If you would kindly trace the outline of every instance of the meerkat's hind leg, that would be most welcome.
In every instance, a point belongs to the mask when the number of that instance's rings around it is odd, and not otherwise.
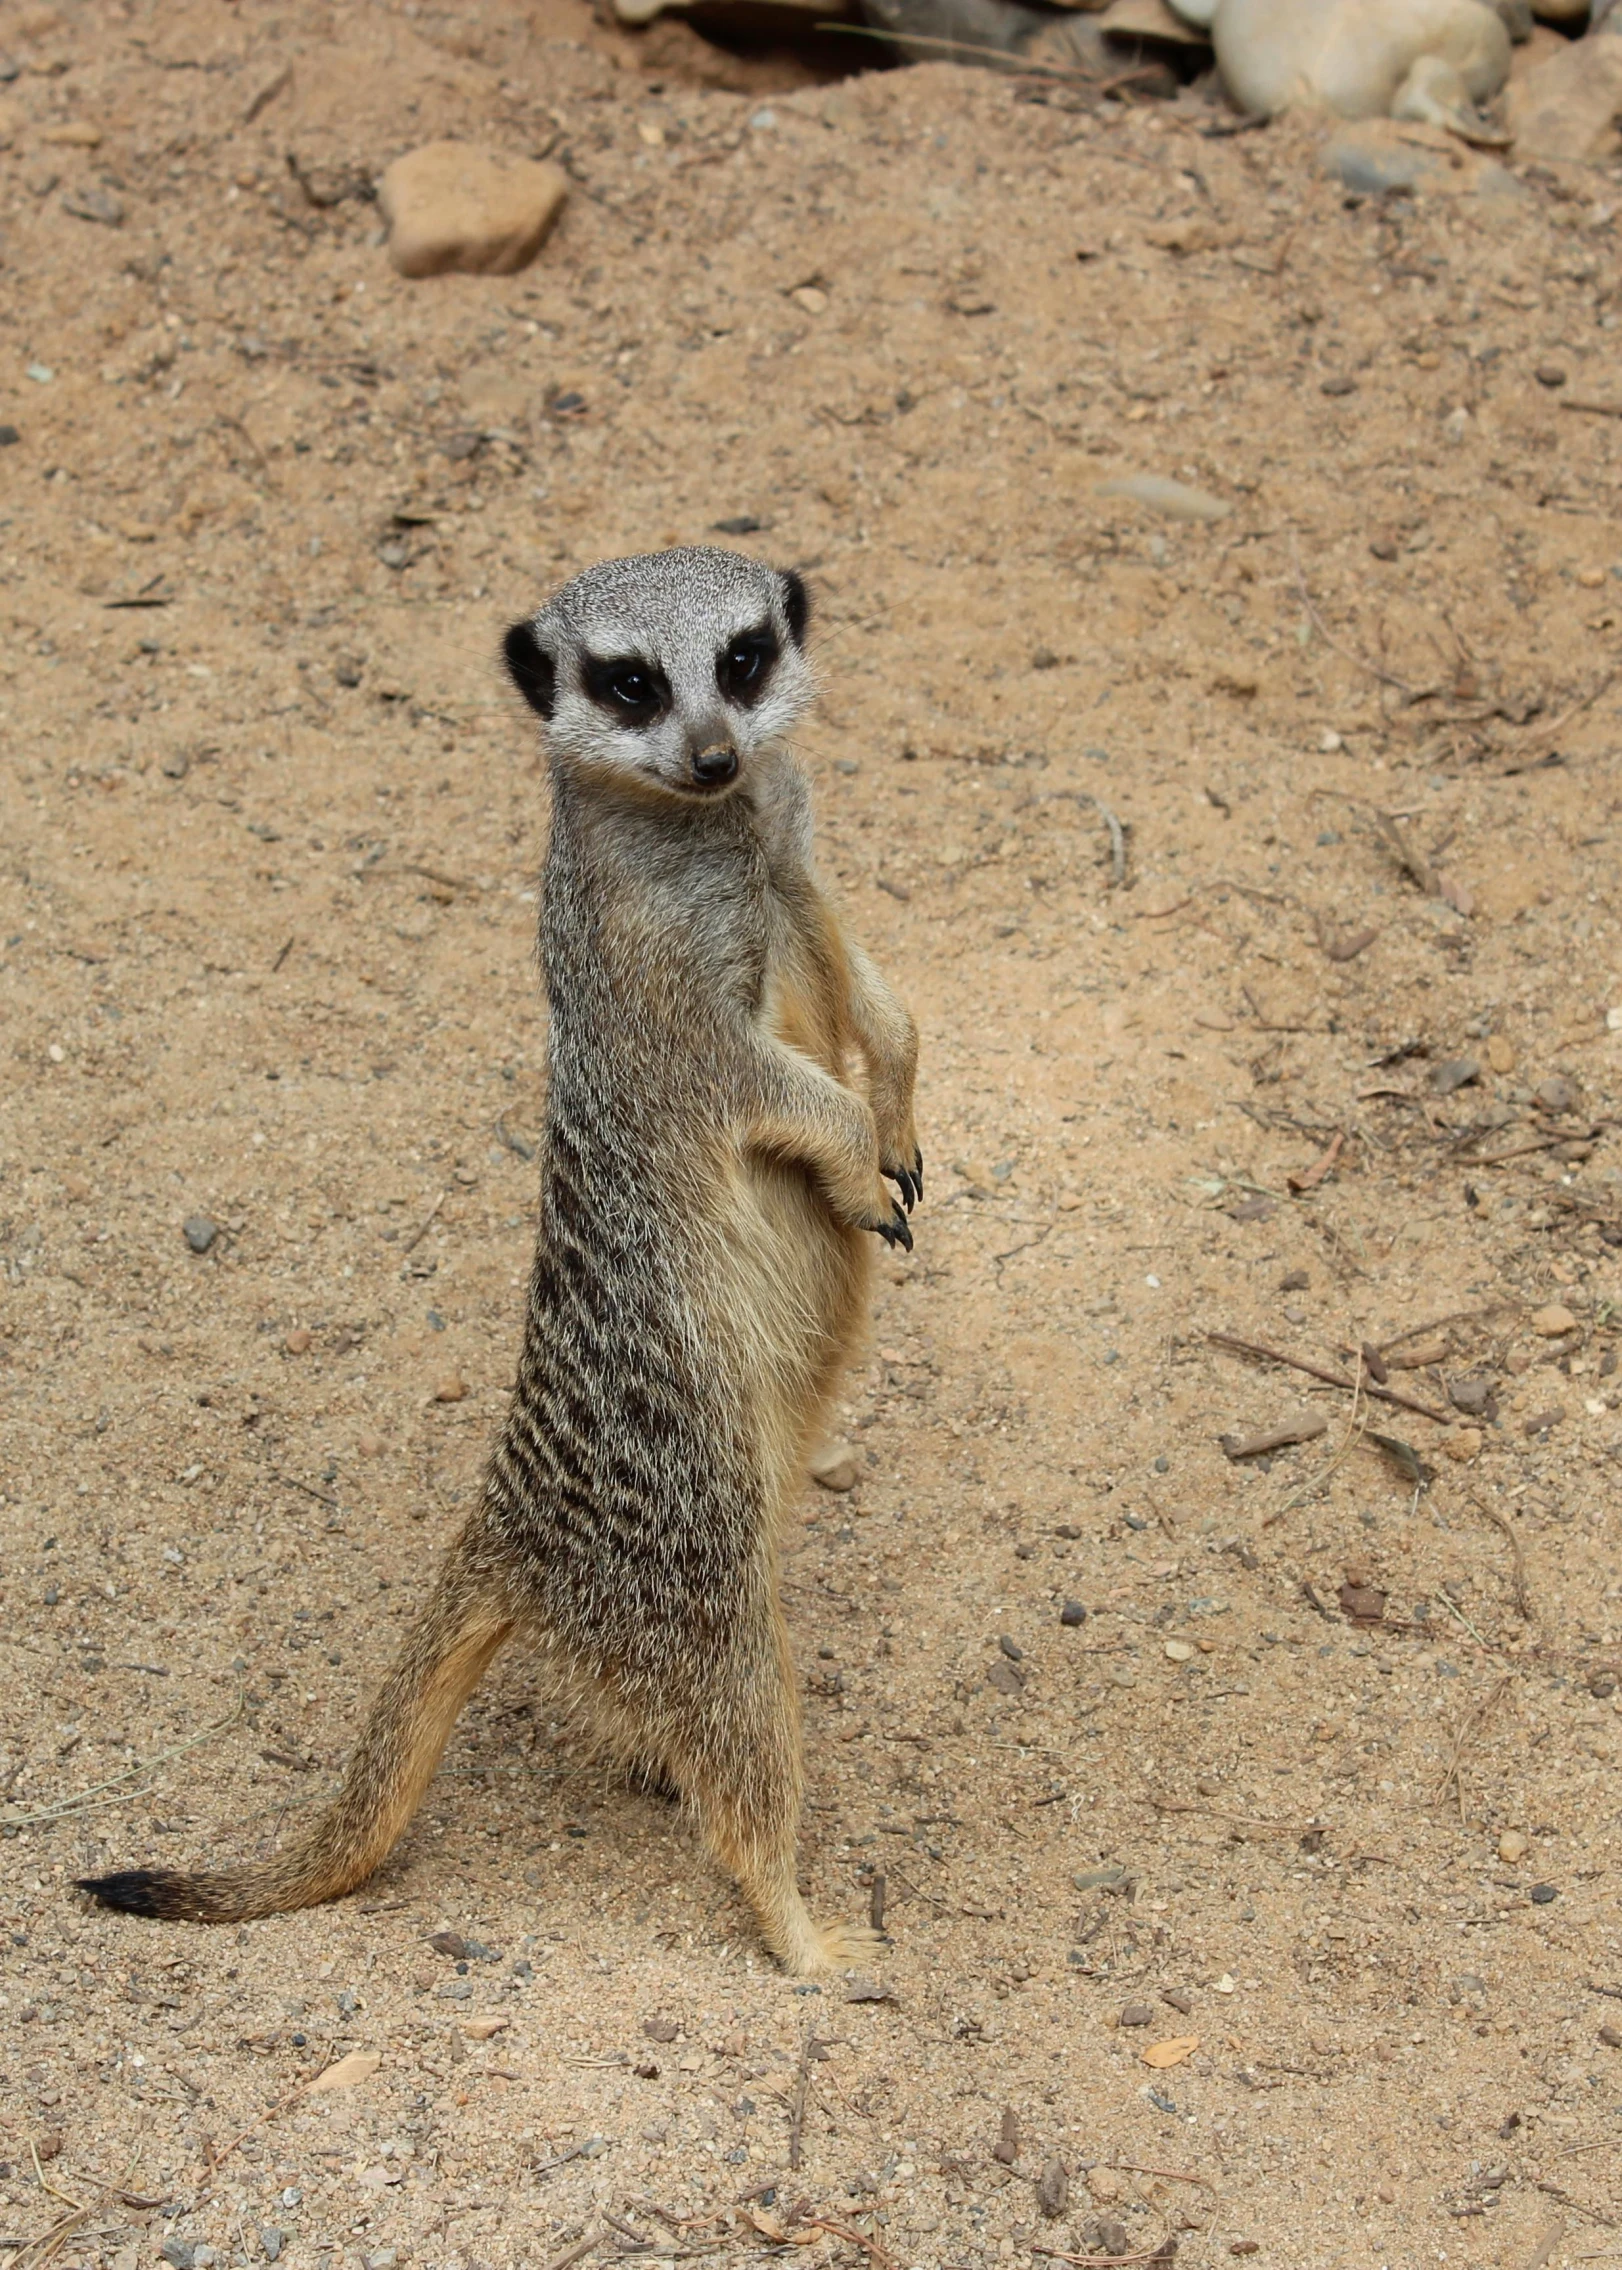
[[[673,1761],[686,1792],[694,1801],[714,1853],[733,1873],[757,1920],[767,1946],[790,1975],[811,1976],[836,1971],[863,1958],[879,1941],[879,1933],[851,1924],[817,1925],[797,1885],[796,1865],[802,1794],[800,1740],[792,1668],[776,1603],[742,1613],[741,1628],[713,1670],[710,1690],[695,1697],[683,1755]]]

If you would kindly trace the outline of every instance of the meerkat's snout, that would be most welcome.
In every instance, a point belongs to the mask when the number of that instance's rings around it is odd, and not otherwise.
[[[725,741],[708,745],[691,759],[692,780],[696,787],[706,790],[729,785],[739,772],[739,758],[735,747]]]

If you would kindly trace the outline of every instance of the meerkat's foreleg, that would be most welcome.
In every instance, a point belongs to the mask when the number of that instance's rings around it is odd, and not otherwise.
[[[844,1967],[870,1949],[880,1935],[861,1926],[815,1924],[797,1885],[796,1862],[803,1789],[799,1717],[792,1661],[780,1608],[769,1595],[745,1604],[725,1647],[672,1752],[671,1765],[686,1795],[695,1803],[713,1851],[734,1876],[755,1914],[767,1946],[791,1975],[811,1975]]]
[[[352,1890],[371,1874],[399,1838],[417,1810],[456,1720],[515,1621],[482,1529],[473,1524],[447,1555],[432,1596],[382,1688],[332,1803],[287,1849],[268,1860],[218,1872],[192,1873],[138,1869],[80,1881],[102,1904],[136,1914],[214,1923],[238,1921],[322,1903]]]
[[[923,1193],[923,1163],[914,1120],[914,1092],[919,1042],[914,1021],[866,952],[853,941],[846,941],[849,980],[848,1015],[867,1068],[869,1098],[878,1136],[882,1174],[897,1184],[908,1212]]]
[[[821,1185],[831,1207],[841,1220],[911,1249],[912,1239],[906,1216],[885,1186],[877,1125],[870,1105],[807,1057],[781,1043],[761,1037],[755,1050],[749,1093],[743,1098],[738,1133],[744,1149],[806,1167]]]
[[[1447,130],[1472,143],[1492,147],[1507,145],[1511,138],[1507,132],[1487,124],[1475,106],[1468,77],[1450,61],[1434,54],[1417,58],[1392,97],[1390,115],[1394,120],[1424,123]]]

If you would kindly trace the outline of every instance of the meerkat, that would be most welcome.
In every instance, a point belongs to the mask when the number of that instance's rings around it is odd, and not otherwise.
[[[788,742],[813,693],[802,580],[716,548],[682,548],[595,565],[505,636],[507,672],[543,723],[552,799],[540,936],[550,1019],[539,1226],[515,1387],[475,1511],[447,1554],[430,1598],[381,1690],[333,1801],[275,1857],[207,1874],[138,1869],[83,1881],[104,1905],[142,1915],[225,1923],[313,1905],[349,1892],[373,1872],[412,1820],[460,1711],[510,1634],[528,1635],[552,1687],[587,1713],[608,1753],[687,1798],[786,1970],[804,1975],[848,1963],[873,1933],[811,1920],[795,1879],[803,1770],[796,1686],[778,1581],[779,1529],[864,1318],[875,1238],[911,1249],[908,1217],[924,1186],[913,1112],[916,1028],[820,888],[813,869],[810,790]]]
[[[1525,37],[1531,26],[1524,0],[1174,0],[1175,10],[1188,21],[1210,29],[1223,82],[1235,106],[1250,115],[1271,116],[1293,106],[1324,109],[1347,120],[1386,116],[1440,126],[1478,143],[1507,139],[1484,122],[1478,107],[1500,92],[1509,74],[1512,37]]]

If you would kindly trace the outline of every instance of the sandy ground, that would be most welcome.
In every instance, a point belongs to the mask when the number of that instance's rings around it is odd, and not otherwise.
[[[1621,389],[1616,178],[1460,161],[1440,194],[1348,205],[1304,128],[1208,139],[1201,103],[1131,111],[940,67],[813,87],[757,63],[700,87],[685,31],[649,55],[568,15],[352,6],[0,8],[0,425],[0,1118],[1,1649],[0,2244],[88,2264],[500,2265],[716,2254],[928,2269],[1070,2255],[1303,2265],[1567,2265],[1622,2256],[1622,1952],[1617,1884],[1622,1248],[1618,479]],[[739,544],[809,573],[825,699],[807,740],[828,869],[922,1022],[929,1194],[846,1399],[858,1486],[806,1495],[786,1566],[808,1729],[805,1878],[821,1913],[883,1913],[893,1942],[854,1986],[782,1980],[680,1816],[592,1770],[508,1659],[466,1716],[418,1825],[367,1893],[335,1909],[214,1934],[87,1913],[69,1879],[108,1864],[265,1849],[325,1788],[470,1491],[512,1375],[544,1040],[530,944],[545,798],[532,733],[493,662],[502,625],[582,563],[748,520]],[[396,280],[368,201],[339,193],[437,131],[562,156],[576,189],[539,264],[509,280]],[[1210,525],[1164,519],[1101,486],[1140,471],[1184,479],[1231,505]],[[1214,1344],[1222,1331],[1349,1380],[1370,1344],[1396,1406]],[[1317,1438],[1234,1462],[1218,1439],[1318,1422]],[[349,2051],[380,2061],[357,2086],[299,2092]]]

